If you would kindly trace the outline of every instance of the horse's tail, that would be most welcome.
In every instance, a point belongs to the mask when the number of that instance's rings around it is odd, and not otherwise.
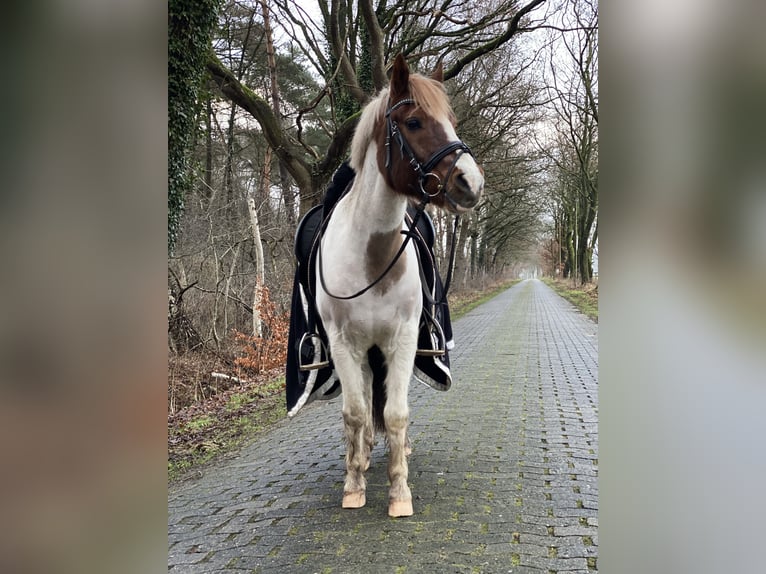
[[[372,410],[373,424],[376,431],[381,432],[385,432],[384,412],[386,401],[386,391],[384,382],[387,374],[387,368],[384,355],[378,346],[373,346],[368,351],[368,361],[372,371],[373,376],[372,383]]]

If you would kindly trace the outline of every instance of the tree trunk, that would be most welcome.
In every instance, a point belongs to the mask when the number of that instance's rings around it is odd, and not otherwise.
[[[241,243],[238,243],[234,250],[231,263],[224,287],[224,307],[223,330],[226,334],[229,330],[229,315],[228,317],[229,300],[232,280],[234,276],[238,262]]]
[[[217,327],[219,303],[219,295],[218,288],[220,284],[220,279],[219,268],[221,264],[218,254],[218,250],[215,242],[212,237],[210,239],[213,253],[215,274],[214,279],[215,290],[214,305],[212,319],[212,335],[216,345],[216,349],[220,349],[220,339]]]
[[[258,214],[254,196],[251,192],[247,198],[247,203],[254,245],[256,276],[253,291],[253,335],[260,338],[263,332],[261,312],[262,290],[265,278],[265,272],[264,253],[261,238]],[[264,197],[268,190],[270,178],[270,171],[272,152],[267,147],[260,179],[258,184],[260,197]]]
[[[278,121],[281,121],[281,106],[276,64],[273,36],[270,21],[270,12],[266,0],[260,0],[264,23],[264,31],[266,42],[266,48],[267,62],[270,80],[271,102],[273,112]],[[284,161],[279,159],[279,167],[280,185],[285,206],[287,221],[290,228],[294,227],[296,220],[296,208],[295,204],[296,200],[295,194],[289,180],[289,173]]]
[[[234,219],[234,164],[234,127],[236,110],[236,106],[232,105],[229,117],[229,121],[227,129],[226,158],[224,176],[224,195],[225,199],[224,212],[229,223],[233,223]]]
[[[565,267],[566,273],[564,277],[576,279],[577,261],[575,242],[576,230],[571,226],[566,233],[566,256]]]
[[[590,198],[584,198],[582,222],[580,229],[580,236],[578,246],[579,251],[578,256],[581,283],[584,284],[591,282],[590,238],[595,212],[593,208],[590,204]]]
[[[206,127],[205,148],[205,170],[203,195],[208,201],[208,207],[212,196],[213,150],[213,140],[212,136],[213,120],[212,97],[208,92],[206,102],[205,127]]]
[[[453,281],[457,283],[460,287],[465,287],[468,273],[468,255],[466,250],[466,246],[469,234],[470,216],[464,215],[460,224],[458,242],[456,247],[455,260],[455,268],[453,276]]]

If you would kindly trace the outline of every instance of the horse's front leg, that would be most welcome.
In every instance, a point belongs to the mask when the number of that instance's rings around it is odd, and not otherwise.
[[[390,483],[389,496],[389,516],[396,517],[413,515],[412,495],[408,483],[408,464],[409,444],[407,433],[409,420],[408,391],[415,355],[417,332],[411,335],[413,345],[401,345],[398,349],[390,351],[388,355],[388,375],[386,381],[387,396],[384,417],[389,450],[388,474]],[[403,343],[403,339],[410,337],[402,337],[399,342]]]
[[[343,402],[342,410],[347,447],[346,454],[346,477],[342,504],[342,508],[360,508],[366,504],[366,482],[364,473],[368,466],[370,457],[371,409],[365,389],[365,374],[361,366],[361,357],[356,357],[338,345],[332,345],[334,364],[341,382]]]
[[[364,472],[369,469],[371,462],[371,456],[375,441],[375,430],[372,410],[373,404],[372,387],[373,374],[368,361],[362,361],[362,383],[365,405],[367,409],[366,422],[364,426],[364,435],[366,458],[366,462],[364,466]]]

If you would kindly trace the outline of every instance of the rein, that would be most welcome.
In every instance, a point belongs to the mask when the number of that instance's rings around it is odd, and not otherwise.
[[[391,106],[386,112],[387,129],[386,142],[386,167],[390,173],[391,163],[391,138],[395,140],[399,146],[402,157],[409,156],[409,164],[418,175],[422,198],[409,229],[400,231],[406,237],[396,254],[382,273],[371,283],[357,292],[347,296],[336,295],[329,291],[326,285],[321,258],[322,244],[320,237],[317,253],[317,263],[322,289],[331,297],[338,300],[350,300],[359,297],[377,285],[391,270],[396,264],[416,232],[416,225],[430,200],[442,193],[450,204],[455,208],[456,204],[446,191],[446,184],[463,152],[474,156],[469,147],[461,140],[450,142],[432,154],[424,164],[418,161],[413,150],[399,129],[397,122],[391,119],[391,113],[401,106],[417,103],[412,99],[406,98]],[[443,288],[442,303],[446,298],[453,272],[457,232],[459,216],[456,216],[451,246],[447,280]],[[446,156],[456,151],[459,152],[449,168],[444,182],[431,170]],[[428,177],[435,177],[438,183],[436,192],[430,195],[425,189],[425,183]],[[322,236],[332,211],[328,215],[320,232]]]
[[[322,249],[321,238],[317,249],[317,263],[319,274],[320,282],[324,291],[332,298],[340,300],[350,300],[359,297],[375,286],[390,272],[406,249],[408,243],[415,233],[415,226],[424,211],[427,201],[423,201],[418,207],[410,229],[401,231],[406,237],[399,249],[385,270],[371,283],[362,289],[351,295],[345,296],[336,295],[329,291],[326,285],[321,258],[321,253]],[[329,221],[329,214],[326,220]],[[322,231],[324,231],[324,225]]]

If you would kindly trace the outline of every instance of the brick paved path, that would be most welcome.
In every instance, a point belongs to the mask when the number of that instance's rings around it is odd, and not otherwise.
[[[234,457],[206,470],[202,477],[169,488],[169,571],[173,573],[233,572],[346,574],[407,573],[590,573],[596,571],[598,443],[597,432],[597,326],[541,282],[528,279],[463,317],[453,325],[457,347],[451,355],[454,387],[444,394],[414,382],[411,391],[411,431],[410,484],[414,499],[415,516],[391,520],[387,515],[386,458],[382,439],[374,450],[365,509],[340,509],[344,471],[340,399],[310,404],[293,420],[284,420]]]

